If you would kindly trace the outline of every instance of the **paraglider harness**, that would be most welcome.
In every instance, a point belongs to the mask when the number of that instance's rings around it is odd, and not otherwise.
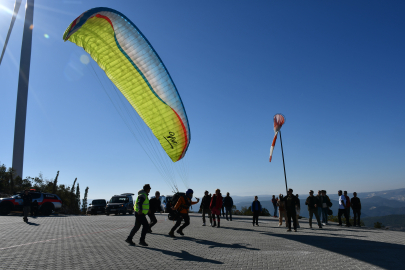
[[[191,205],[185,193],[179,192],[175,194],[174,194],[171,201],[170,202],[168,218],[170,220],[177,220],[180,214],[180,211],[184,209],[188,209]],[[177,203],[181,196],[182,197],[184,198],[185,204],[181,205],[180,206],[177,210],[174,210],[170,207],[174,207]]]

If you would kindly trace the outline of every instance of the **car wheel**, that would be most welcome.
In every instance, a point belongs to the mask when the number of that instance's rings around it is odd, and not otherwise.
[[[106,213],[107,216],[111,215],[109,214],[111,213]]]
[[[51,208],[53,208],[51,204],[47,203],[45,204],[41,207],[41,211],[44,216],[49,216],[52,212],[53,209]]]
[[[11,208],[9,204],[5,203],[4,203],[0,205],[0,215],[7,215],[11,212]]]
[[[126,211],[124,209],[123,214],[124,215],[126,215]]]
[[[133,211],[130,211],[128,212],[130,216],[131,215],[133,214]]]

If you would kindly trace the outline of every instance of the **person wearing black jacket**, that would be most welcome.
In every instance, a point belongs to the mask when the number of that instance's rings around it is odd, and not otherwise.
[[[153,233],[152,232],[151,228],[157,223],[157,218],[156,220],[155,213],[158,212],[162,213],[160,198],[160,192],[156,190],[155,197],[150,200],[149,201],[149,211],[148,215],[150,219],[149,228],[149,233]]]
[[[306,200],[305,204],[308,205],[309,217],[309,225],[311,229],[312,227],[312,218],[314,214],[317,220],[319,228],[322,228],[322,224],[321,224],[318,213],[318,209],[317,209],[319,202],[317,198],[318,197],[313,196],[313,190],[310,190],[309,195],[310,195]]]
[[[30,209],[32,202],[32,198],[28,191],[29,190],[25,190],[21,197],[22,197],[23,203],[23,212],[24,216],[23,218],[24,222],[28,223],[28,215],[30,211]]]
[[[228,221],[228,212],[230,216],[230,221],[232,221],[232,214],[233,200],[231,196],[230,198],[230,193],[228,192],[226,197],[223,199],[223,203],[226,210],[226,218]]]
[[[202,211],[202,218],[203,222],[202,226],[206,226],[206,222],[205,215],[208,214],[208,217],[210,221],[210,227],[212,224],[212,219],[211,212],[210,208],[211,196],[208,191],[205,191],[204,196],[201,203],[200,208]]]
[[[296,196],[293,195],[293,190],[291,189],[288,190],[288,195],[282,199],[284,200],[287,213],[287,220],[288,228],[290,228],[286,231],[290,232],[291,230],[291,218],[293,221],[293,227],[295,232],[297,231],[297,227],[296,210],[296,205],[298,204],[298,200]]]
[[[358,220],[357,219],[357,224],[360,228],[361,225],[360,224],[361,206],[361,203],[359,197],[358,199],[357,194],[355,191],[353,194],[354,197],[351,200],[351,206],[353,210],[354,220],[353,225],[356,226],[356,217]]]

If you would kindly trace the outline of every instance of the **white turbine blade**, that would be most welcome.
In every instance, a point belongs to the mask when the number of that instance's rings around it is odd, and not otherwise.
[[[14,7],[14,9],[12,19],[10,25],[5,41],[3,48],[2,53],[0,57],[0,65],[1,63],[3,58],[8,42],[10,36],[17,16],[17,14],[21,5],[22,0],[16,0]]]

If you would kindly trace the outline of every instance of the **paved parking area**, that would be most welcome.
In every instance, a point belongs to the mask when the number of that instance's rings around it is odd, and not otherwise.
[[[306,220],[300,220],[301,227],[298,232],[287,232],[285,227],[278,227],[278,220],[274,218],[261,218],[259,227],[253,227],[249,217],[235,216],[233,222],[222,220],[222,228],[202,227],[201,216],[192,213],[191,225],[184,230],[185,235],[172,239],[167,234],[174,223],[166,219],[167,214],[156,214],[159,222],[153,229],[153,234],[148,234],[146,240],[150,247],[130,246],[124,241],[134,224],[134,216],[57,216],[30,218],[30,224],[23,223],[20,216],[0,216],[0,269],[206,269],[210,268],[221,269],[393,269],[404,269],[405,261],[405,232],[390,231],[367,228],[348,228],[331,225],[321,229],[310,229]],[[134,242],[138,243],[140,231],[134,236]]]

